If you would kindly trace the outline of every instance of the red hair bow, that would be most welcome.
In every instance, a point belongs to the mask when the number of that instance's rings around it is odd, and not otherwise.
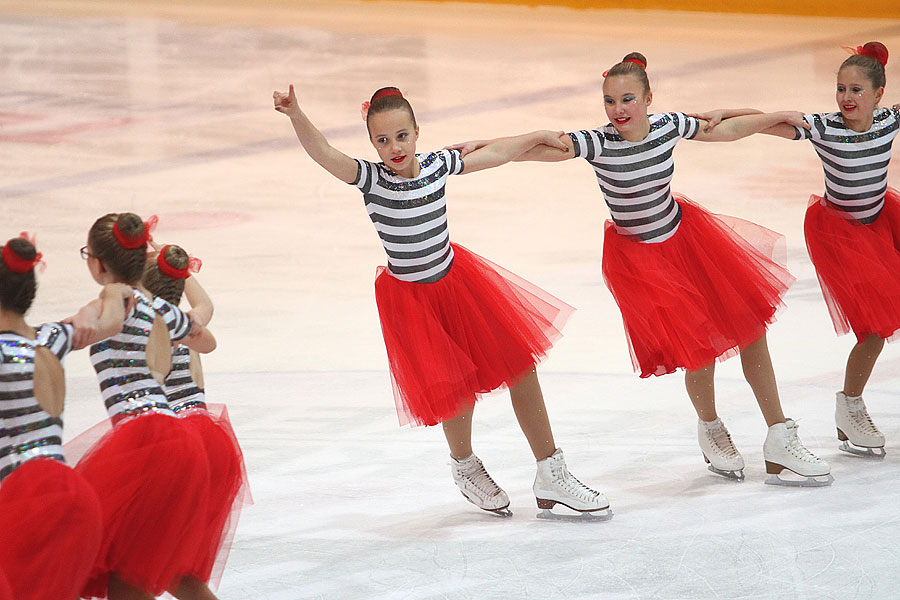
[[[189,277],[191,273],[195,273],[199,271],[202,266],[202,262],[199,258],[189,257],[189,261],[187,267],[183,269],[176,268],[169,264],[165,257],[166,251],[172,245],[165,245],[159,252],[157,256],[157,266],[162,273],[173,279],[185,279]]]
[[[127,249],[135,249],[146,245],[148,241],[152,240],[152,231],[156,228],[159,219],[157,215],[153,215],[148,220],[144,222],[144,230],[142,234],[138,236],[134,236],[130,237],[119,229],[118,224],[118,219],[114,222],[112,230],[115,237],[121,247]]]
[[[42,253],[36,253],[35,259],[26,259],[18,255],[7,243],[2,249],[2,259],[6,267],[13,273],[22,274],[32,271],[38,265],[44,268],[45,264],[42,260]],[[21,232],[19,237],[29,241],[34,247],[35,243],[35,237],[25,232]]]

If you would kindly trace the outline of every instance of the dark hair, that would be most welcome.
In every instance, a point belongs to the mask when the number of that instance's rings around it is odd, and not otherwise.
[[[98,219],[92,226],[89,232],[88,241],[89,251],[114,275],[118,282],[134,285],[138,283],[142,276],[146,259],[146,243],[131,249],[122,246],[113,231],[113,225],[117,223],[117,229],[128,238],[138,238],[145,233],[145,224],[139,216],[133,213],[110,213]]]
[[[368,117],[374,114],[396,109],[401,109],[407,111],[415,128],[417,125],[416,119],[412,108],[410,104],[402,95],[399,89],[395,87],[384,87],[376,91],[371,98],[366,120],[368,129]]]
[[[642,84],[644,93],[648,94],[650,90],[649,80],[646,73],[647,60],[641,53],[635,52],[631,52],[609,70],[605,76],[610,77],[624,75],[632,75]]]
[[[872,41],[865,44],[859,49],[859,53],[850,56],[842,63],[840,69],[850,66],[855,66],[861,69],[872,84],[874,88],[884,87],[886,82],[885,69],[889,54],[887,48],[880,42]]]
[[[186,280],[173,278],[161,272],[158,265],[156,256],[147,261],[144,269],[142,283],[151,293],[175,305],[179,304],[183,293]],[[164,248],[165,252],[164,260],[172,267],[179,270],[188,268],[190,256],[180,247],[175,245],[169,245]]]
[[[8,268],[3,260],[0,260],[0,305],[3,309],[24,315],[31,306],[36,293],[37,285],[33,269],[23,273],[15,273]],[[21,237],[8,240],[6,246],[23,260],[34,260],[37,256],[37,252],[32,243]]]

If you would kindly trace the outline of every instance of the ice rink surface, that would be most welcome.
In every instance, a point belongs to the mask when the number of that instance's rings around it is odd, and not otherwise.
[[[747,463],[745,483],[727,481],[707,471],[696,442],[696,419],[678,374],[641,381],[632,371],[619,314],[600,276],[602,225],[608,215],[589,166],[580,160],[555,165],[517,164],[449,181],[451,237],[579,308],[540,372],[557,441],[576,476],[608,494],[616,517],[609,523],[553,523],[535,519],[533,460],[504,393],[485,399],[476,410],[475,450],[512,499],[513,519],[496,518],[464,502],[450,479],[448,454],[440,428],[398,428],[374,300],[372,278],[384,255],[357,191],[328,176],[301,151],[287,119],[272,109],[271,92],[294,82],[301,105],[336,147],[354,156],[375,159],[358,108],[378,86],[398,85],[413,103],[421,127],[420,152],[468,139],[514,134],[538,128],[583,129],[605,124],[600,74],[632,49],[648,56],[655,110],[695,111],[730,106],[822,112],[834,110],[834,77],[847,47],[877,38],[900,56],[900,21],[578,10],[445,3],[277,2],[253,9],[235,0],[186,3],[0,0],[0,203],[4,240],[23,230],[34,231],[47,263],[30,322],[65,318],[98,292],[77,253],[94,218],[114,210],[160,215],[157,240],[178,243],[205,261],[199,277],[217,303],[213,327],[220,348],[205,359],[209,400],[227,403],[248,462],[255,505],[245,508],[219,593],[222,600],[584,598],[621,599],[883,599],[900,597],[900,346],[887,345],[865,395],[870,411],[888,440],[885,461],[869,461],[838,452],[832,410],[852,338],[835,336],[805,250],[801,223],[809,194],[823,190],[821,165],[810,144],[760,136],[728,144],[680,143],[673,187],[713,210],[753,220],[787,235],[790,268],[798,278],[769,337],[787,415],[799,419],[801,440],[832,464],[832,488],[786,489],[763,485],[765,425],[734,358],[717,368],[718,407]],[[67,435],[75,435],[104,416],[86,352],[68,359]],[[886,103],[900,102],[900,59],[888,64]],[[900,186],[900,163],[894,160],[891,179]]]

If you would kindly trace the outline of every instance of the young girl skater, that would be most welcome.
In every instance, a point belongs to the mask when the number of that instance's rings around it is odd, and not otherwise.
[[[201,586],[185,586],[206,531],[205,519],[197,519],[197,510],[209,503],[209,467],[202,441],[189,425],[174,415],[159,384],[152,377],[147,359],[165,348],[164,355],[169,356],[171,341],[178,341],[202,352],[214,350],[215,340],[202,326],[191,323],[187,315],[162,299],[154,298],[139,287],[145,264],[149,227],[133,213],[110,213],[97,220],[90,229],[87,245],[81,250],[92,276],[100,285],[116,282],[131,286],[134,303],[118,333],[90,348],[91,360],[100,381],[101,393],[114,428],[87,452],[76,468],[98,492],[103,513],[103,542],[89,582],[82,593],[83,597],[107,597],[114,599],[151,598],[168,589],[179,598],[209,598]],[[74,321],[90,320],[91,316],[83,310]]]
[[[534,364],[549,350],[571,308],[549,294],[449,240],[445,210],[445,187],[448,176],[498,166],[539,143],[557,143],[558,134],[538,132],[497,141],[462,160],[459,152],[447,150],[417,155],[418,126],[411,106],[396,87],[381,88],[363,108],[370,140],[383,162],[377,163],[351,158],[333,148],[299,108],[292,86],[287,94],[274,92],[275,109],[289,116],[300,142],[312,159],[339,179],[358,188],[388,256],[388,268],[380,268],[375,283],[376,297],[401,424],[442,425],[450,448],[453,478],[465,498],[485,510],[508,515],[509,496],[492,480],[471,448],[471,421],[476,397],[509,386],[514,410],[537,461],[537,474],[533,488],[539,507],[548,511],[558,503],[580,512],[611,518],[607,497],[577,481],[567,470],[561,449],[556,449]]]
[[[172,350],[167,372],[161,374],[163,388],[168,402],[173,411],[195,430],[204,442],[210,473],[210,498],[205,508],[207,524],[205,535],[193,567],[188,573],[192,577],[182,585],[205,585],[212,580],[217,583],[221,576],[244,498],[249,496],[242,451],[229,421],[227,411],[223,405],[207,408],[203,387],[203,377],[199,356],[188,347],[178,344]],[[192,322],[206,326],[213,315],[213,303],[192,274],[200,269],[200,260],[192,258],[179,246],[171,245],[162,246],[150,241],[157,253],[149,257],[143,274],[143,285],[152,294],[178,307],[183,293],[192,307],[190,313]]]
[[[806,214],[804,228],[807,246],[837,335],[843,335],[853,330],[857,341],[847,360],[842,390],[836,393],[835,421],[841,450],[861,455],[883,458],[885,439],[868,414],[862,395],[885,342],[896,339],[900,330],[900,193],[886,185],[893,141],[900,130],[900,107],[878,108],[884,91],[888,49],[879,42],[869,42],[857,48],[842,64],[837,75],[836,101],[839,110],[831,113],[808,114],[804,116],[805,128],[782,124],[762,132],[795,140],[810,140],[822,162],[825,178],[825,196],[812,195]],[[710,112],[712,126],[719,120],[753,112],[753,110]]]
[[[669,189],[674,167],[672,153],[678,140],[729,141],[741,138],[780,122],[799,122],[799,114],[785,113],[746,116],[706,133],[700,120],[677,112],[647,115],[652,96],[646,72],[647,61],[640,53],[631,53],[607,72],[603,87],[605,109],[611,123],[603,127],[571,133],[562,137],[568,152],[540,145],[516,160],[558,161],[580,156],[591,164],[612,217],[604,231],[603,274],[621,311],[634,366],[642,377],[667,374],[683,367],[687,391],[698,415],[698,439],[704,458],[712,471],[742,481],[744,462],[715,409],[714,363],[740,352],[744,374],[756,397],[769,429],[763,448],[769,484],[828,485],[832,480],[828,464],[808,451],[798,439],[796,423],[783,415],[765,334],[793,277],[769,256],[780,236],[755,224],[729,218],[727,222]],[[786,469],[802,477],[792,481],[779,476]]]
[[[35,266],[42,257],[24,234],[0,247],[0,539],[0,572],[7,574],[11,597],[17,600],[70,600],[77,597],[89,575],[101,542],[101,504],[91,486],[77,473],[65,464],[62,446],[62,414],[64,405],[65,385],[62,362],[72,347],[74,327],[68,323],[46,323],[38,327],[30,327],[24,320],[36,294]],[[125,315],[124,302],[131,294],[126,286],[112,284],[102,288],[100,305],[102,313],[93,339],[98,340],[120,328]]]

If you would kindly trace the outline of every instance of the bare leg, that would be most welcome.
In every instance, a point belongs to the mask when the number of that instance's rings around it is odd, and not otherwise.
[[[556,447],[548,417],[541,388],[534,367],[515,385],[510,390],[512,405],[520,426],[531,448],[536,460],[542,460],[554,454]]]
[[[474,404],[468,408],[462,411],[455,417],[442,423],[444,433],[450,449],[451,456],[459,460],[466,458],[473,453],[471,440],[472,436],[472,418],[474,410]]]
[[[714,421],[717,417],[715,405],[715,394],[714,383],[715,363],[707,367],[692,371],[686,371],[685,376],[685,386],[691,401],[700,420],[708,422]]]
[[[177,587],[168,592],[180,600],[219,600],[209,588],[207,584],[191,576],[185,576],[180,581]]]
[[[773,367],[767,344],[766,334],[763,334],[759,339],[742,350],[741,355],[742,366],[745,378],[750,385],[753,391],[768,427],[786,421],[782,410]]]
[[[851,351],[847,362],[843,393],[848,396],[861,396],[873,370],[876,361],[884,346],[884,339],[875,334],[869,334],[863,342],[857,343]]]
[[[108,596],[109,600],[153,600],[155,597],[151,594],[142,590],[133,587],[119,579],[117,575],[113,573],[110,576],[108,587]]]

